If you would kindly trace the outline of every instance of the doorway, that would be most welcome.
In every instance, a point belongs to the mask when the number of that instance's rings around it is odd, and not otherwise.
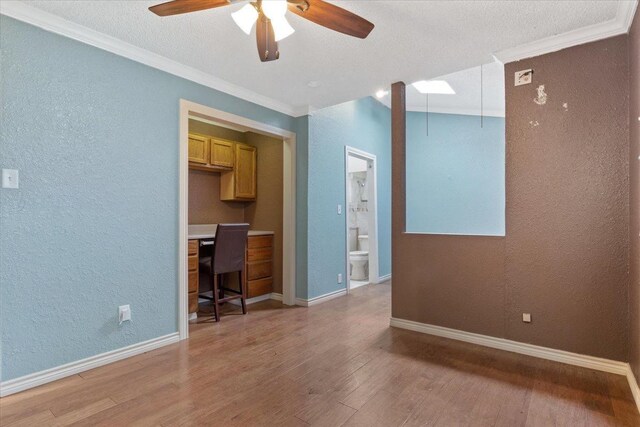
[[[189,119],[197,118],[208,121],[240,131],[251,132],[282,140],[283,187],[282,234],[282,302],[286,305],[295,305],[295,290],[296,262],[295,233],[296,223],[295,219],[296,193],[295,177],[296,163],[296,133],[229,113],[184,100],[180,100],[179,125],[179,207],[178,296],[179,335],[181,340],[188,338],[189,333],[188,284],[188,257],[187,242],[188,238],[189,172]]]
[[[348,293],[356,287],[379,283],[378,252],[377,205],[376,168],[376,155],[348,146],[345,149],[345,166],[346,222],[346,288]]]

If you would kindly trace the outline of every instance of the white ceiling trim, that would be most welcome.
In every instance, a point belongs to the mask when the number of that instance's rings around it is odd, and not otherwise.
[[[297,117],[308,114],[308,108],[298,109],[281,102],[230,83],[214,76],[165,57],[133,45],[116,38],[75,23],[18,1],[1,1],[0,6],[0,14],[19,20],[43,29],[104,50],[197,83],[290,116]]]
[[[615,36],[628,33],[638,4],[638,0],[619,0],[615,18],[606,22],[596,24],[560,34],[544,38],[536,41],[500,51],[493,54],[496,59],[504,64],[553,52],[561,50],[566,48],[591,42]]]

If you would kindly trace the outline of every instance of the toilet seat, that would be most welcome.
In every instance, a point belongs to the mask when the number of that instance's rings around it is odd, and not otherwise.
[[[350,257],[364,257],[368,256],[368,251],[352,251],[348,254],[350,254]]]

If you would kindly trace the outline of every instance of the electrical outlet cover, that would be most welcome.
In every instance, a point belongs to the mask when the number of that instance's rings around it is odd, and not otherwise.
[[[14,169],[2,169],[2,188],[9,189],[19,189],[19,174],[18,170]]]
[[[528,70],[523,70],[515,72],[514,79],[514,85],[517,86],[529,84],[533,83],[532,82],[532,78],[533,70],[531,69],[526,69]]]

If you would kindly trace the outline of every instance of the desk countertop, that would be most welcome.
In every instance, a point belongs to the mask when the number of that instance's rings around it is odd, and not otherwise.
[[[217,224],[195,224],[188,226],[188,239],[193,240],[198,239],[215,238],[215,233]],[[274,231],[249,230],[248,236],[274,235]]]

